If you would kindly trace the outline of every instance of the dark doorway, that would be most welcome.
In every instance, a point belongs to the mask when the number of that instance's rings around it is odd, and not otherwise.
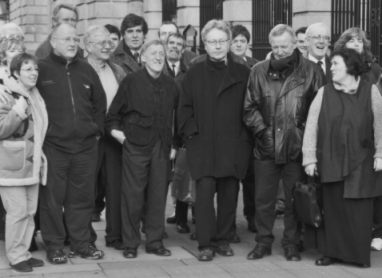
[[[223,13],[223,0],[200,0],[200,31],[202,30],[204,26],[209,20],[214,19],[222,19]],[[204,53],[204,45],[200,37],[200,46],[199,53]]]

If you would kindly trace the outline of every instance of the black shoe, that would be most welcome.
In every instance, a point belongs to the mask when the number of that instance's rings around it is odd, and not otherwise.
[[[38,247],[34,236],[33,235],[29,249],[29,252],[33,252],[38,250]]]
[[[324,256],[320,258],[315,261],[315,265],[320,266],[327,266],[332,264],[336,262],[336,260],[330,257]]]
[[[125,250],[123,252],[123,256],[128,259],[132,259],[137,257],[137,249],[135,248],[125,248]]]
[[[101,218],[100,213],[93,213],[91,217],[91,222],[100,222],[101,220]]]
[[[125,248],[123,246],[123,242],[120,240],[113,240],[115,241],[107,242],[106,241],[106,245],[107,247],[111,247],[117,250],[124,250]]]
[[[232,256],[234,255],[234,253],[232,249],[229,245],[230,244],[222,244],[224,245],[219,245],[215,248],[215,252],[220,255],[223,256],[227,256],[225,257]]]
[[[199,261],[212,261],[215,254],[215,251],[211,248],[204,248],[200,250],[197,258],[198,258]]]
[[[176,229],[178,233],[190,233],[190,229],[188,225],[185,223],[179,223],[178,225],[177,223]]]
[[[18,263],[13,265],[11,263],[10,265],[13,270],[20,272],[32,272],[33,270],[32,266],[31,266],[26,262],[28,261],[22,261]]]
[[[31,267],[40,267],[44,266],[44,261],[42,260],[31,257],[31,258],[26,261]]]
[[[284,247],[284,254],[287,261],[300,261],[301,259],[301,257],[298,250],[297,246],[293,245],[291,246]]]
[[[176,224],[176,216],[170,216],[172,217],[168,217],[166,220],[167,223],[170,224]]]
[[[241,238],[238,236],[236,232],[235,232],[230,239],[229,238],[230,243],[239,243],[241,242]]]
[[[253,260],[260,259],[267,255],[271,255],[272,251],[271,252],[271,247],[269,246],[258,244],[256,244],[256,245],[252,251],[247,255],[247,259],[249,260]]]
[[[247,218],[246,216],[248,226],[247,227],[250,232],[256,233],[257,231],[257,230],[254,219],[253,215],[252,217],[247,216]]]
[[[79,256],[82,258],[92,260],[98,260],[103,258],[104,257],[104,253],[103,251],[98,249],[94,246],[93,245],[89,245],[87,249],[83,250],[72,250],[69,254],[68,256],[71,258]]]
[[[171,251],[167,249],[163,246],[160,246],[160,247],[152,249],[148,248],[146,248],[146,253],[151,254],[153,254],[159,256],[171,256]]]
[[[67,257],[63,250],[62,249],[58,249],[56,250],[48,250],[47,253],[47,259],[50,263],[55,264],[63,264],[67,263]]]

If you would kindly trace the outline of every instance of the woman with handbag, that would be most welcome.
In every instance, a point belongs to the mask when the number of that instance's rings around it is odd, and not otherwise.
[[[10,65],[10,73],[17,81],[7,87],[1,86],[0,93],[0,193],[6,212],[6,222],[5,241],[6,255],[13,270],[21,272],[30,272],[35,267],[39,267],[44,265],[43,261],[32,257],[28,250],[34,233],[34,217],[37,207],[39,187],[40,181],[43,185],[46,181],[46,160],[42,150],[42,146],[47,129],[48,121],[45,105],[36,87],[38,73],[37,62],[33,56],[25,53],[21,53],[14,57]]]
[[[323,218],[323,225],[319,235],[318,249],[324,255],[316,261],[316,265],[324,266],[339,261],[365,266],[370,266],[370,248],[373,205],[373,198],[382,195],[382,187],[378,186],[382,181],[382,175],[376,171],[382,170],[382,97],[377,87],[362,77],[364,70],[364,64],[360,56],[355,50],[349,49],[332,52],[331,63],[332,81],[319,90],[310,108],[303,140],[303,165],[308,176],[318,175],[322,184]]]

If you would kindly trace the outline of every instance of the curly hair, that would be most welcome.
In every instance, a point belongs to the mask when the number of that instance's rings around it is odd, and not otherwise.
[[[342,57],[347,69],[347,73],[356,77],[360,76],[364,73],[368,71],[365,64],[362,59],[361,54],[359,54],[356,50],[347,48],[343,48],[345,49],[338,49],[333,51],[330,57],[330,61],[331,59],[332,61],[333,57],[338,56]]]

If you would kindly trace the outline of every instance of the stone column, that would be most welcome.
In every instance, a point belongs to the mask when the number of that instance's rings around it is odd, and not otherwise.
[[[319,0],[321,1],[313,0],[293,0],[293,15],[292,26],[296,29],[300,27],[307,26],[313,23],[318,22],[322,22],[326,24],[331,31],[331,0]]]
[[[194,28],[198,30],[197,43],[198,44],[199,44],[200,26],[200,6],[199,8],[200,1],[198,0],[178,0],[177,3],[177,24],[181,32],[183,32],[184,28],[189,24],[193,26]]]
[[[162,0],[145,0],[143,10],[144,8],[144,17],[147,22],[148,26],[148,33],[146,39],[146,41],[158,38],[158,31],[160,26],[162,22]]]
[[[122,0],[122,2],[126,2],[127,1],[127,5],[128,13],[133,13],[139,15],[139,16],[143,16],[143,4],[144,0],[126,0]],[[156,0],[158,1],[160,0]]]

